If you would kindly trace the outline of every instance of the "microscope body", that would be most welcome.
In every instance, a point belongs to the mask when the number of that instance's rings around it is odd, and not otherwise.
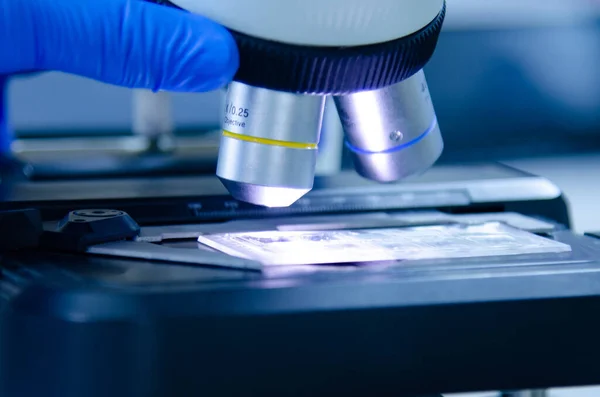
[[[425,171],[437,161],[443,150],[443,142],[422,68],[433,54],[445,15],[446,0],[173,0],[176,5],[186,10],[204,15],[226,26],[234,34],[240,53],[240,68],[233,82],[229,85],[223,112],[223,129],[216,173],[235,199],[270,207],[289,206],[312,189],[325,102],[328,96],[333,97],[345,133],[346,145],[352,154],[356,170],[363,177],[380,182],[393,182]]]

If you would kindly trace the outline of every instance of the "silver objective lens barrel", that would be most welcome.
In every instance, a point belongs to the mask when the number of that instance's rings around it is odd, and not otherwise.
[[[217,175],[235,199],[258,205],[273,207],[282,207],[289,206],[312,189],[325,102],[325,97],[313,95],[299,95],[258,88],[234,81],[229,86],[225,105],[223,123],[223,134],[221,140],[217,168]]]
[[[391,182],[424,172],[436,162],[443,150],[443,142],[423,71],[422,70],[411,77],[395,85],[378,90],[361,92],[334,98],[346,136],[347,147],[351,150],[357,172],[364,177],[380,182]]]

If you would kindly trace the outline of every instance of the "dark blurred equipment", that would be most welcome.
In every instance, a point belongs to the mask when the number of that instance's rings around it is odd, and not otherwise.
[[[18,250],[28,248],[35,248],[39,245],[40,237],[43,231],[43,226],[40,213],[34,209],[24,209],[26,210],[6,211],[0,212],[0,229],[2,232],[2,238],[0,241],[0,252],[4,252]]]

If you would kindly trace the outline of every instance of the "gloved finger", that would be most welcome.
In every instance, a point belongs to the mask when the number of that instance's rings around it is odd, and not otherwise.
[[[0,0],[0,75],[26,70],[55,70],[79,75],[112,84],[133,88],[147,88],[155,90],[186,91],[209,91],[224,85],[232,79],[239,64],[237,49],[234,40],[226,29],[203,17],[164,6],[132,0]]]

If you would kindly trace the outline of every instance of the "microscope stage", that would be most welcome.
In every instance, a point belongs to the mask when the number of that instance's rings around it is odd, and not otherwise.
[[[568,229],[568,214],[559,190],[547,180],[504,167],[491,166],[441,167],[403,184],[377,185],[350,174],[318,179],[308,197],[286,209],[255,208],[231,199],[215,178],[26,183],[5,188],[4,209],[38,208],[49,232],[59,235],[57,223],[69,210],[112,208],[128,212],[140,227],[137,237],[89,244],[84,251],[46,248],[12,252],[2,257],[0,287],[0,363],[0,392],[17,390],[23,395],[38,395],[66,384],[73,396],[134,394],[149,384],[160,395],[312,395],[315,389],[326,395],[364,396],[377,394],[404,397],[449,392],[522,389],[600,383],[595,363],[600,352],[600,323],[593,314],[600,310],[600,240],[592,235],[577,235]],[[32,371],[32,356],[45,370]]]

